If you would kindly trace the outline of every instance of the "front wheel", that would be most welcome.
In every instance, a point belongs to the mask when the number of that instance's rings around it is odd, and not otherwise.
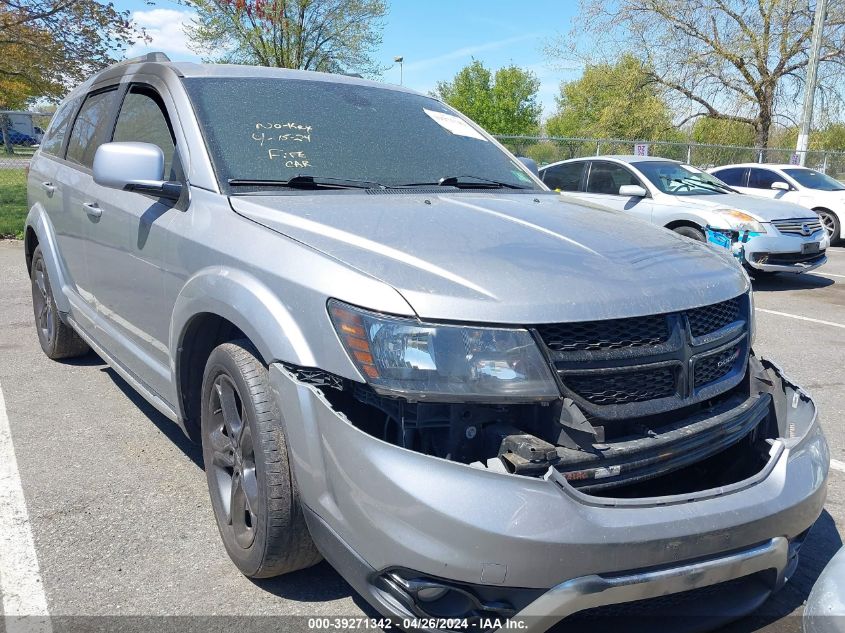
[[[212,505],[220,533],[229,556],[244,575],[255,578],[273,577],[310,566],[322,560],[308,532],[290,468],[286,444],[278,409],[270,389],[268,371],[248,340],[239,340],[220,345],[212,351],[205,368],[202,390],[201,424],[203,456]]]
[[[839,240],[841,233],[841,225],[838,216],[834,213],[825,209],[821,209],[816,211],[819,215],[821,223],[827,234],[832,245]]]
[[[689,226],[680,226],[672,229],[677,233],[690,239],[701,242],[705,242],[706,240],[704,232],[697,228]]]

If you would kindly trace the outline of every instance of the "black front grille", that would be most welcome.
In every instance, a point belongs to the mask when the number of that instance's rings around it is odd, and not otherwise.
[[[579,374],[566,376],[564,379],[568,387],[590,403],[598,405],[615,405],[639,402],[672,396],[676,394],[676,371],[671,367],[661,367],[638,371],[617,372],[602,374]]]
[[[538,327],[538,332],[548,348],[555,351],[606,350],[631,348],[658,344],[668,340],[669,332],[665,315],[652,315],[638,318],[586,322],[543,325]]]
[[[536,330],[557,373],[562,394],[574,399],[594,415],[615,418],[651,414],[717,395],[737,384],[742,376],[733,369],[749,354],[746,335],[740,327],[747,321],[748,302],[743,295],[723,302],[680,312],[611,320],[539,325]]]
[[[695,337],[700,337],[715,331],[740,319],[740,310],[739,299],[735,298],[727,301],[690,310],[686,314],[689,322],[691,334]]]
[[[741,353],[740,345],[736,345],[721,352],[704,357],[698,360],[695,365],[694,372],[694,383],[697,388],[715,381],[729,373],[733,368]]]

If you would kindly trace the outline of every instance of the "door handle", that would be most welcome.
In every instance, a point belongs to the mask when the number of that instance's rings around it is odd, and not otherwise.
[[[50,182],[42,182],[41,187],[48,195],[52,195],[55,191],[56,187]]]
[[[89,203],[87,202],[82,205],[89,216],[97,218],[102,215],[102,209],[95,203]]]

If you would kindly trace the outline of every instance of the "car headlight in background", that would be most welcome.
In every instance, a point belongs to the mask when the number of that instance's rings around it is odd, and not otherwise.
[[[551,371],[528,330],[424,323],[416,320],[374,313],[331,299],[328,308],[333,324],[345,349],[360,372],[377,392],[387,395],[400,395],[413,399],[437,401],[484,400],[488,401],[515,400],[532,401],[559,398],[559,392]]]
[[[765,229],[760,222],[750,215],[742,211],[735,209],[719,209],[714,212],[723,217],[731,229],[739,231],[749,231],[755,233],[765,233]]]

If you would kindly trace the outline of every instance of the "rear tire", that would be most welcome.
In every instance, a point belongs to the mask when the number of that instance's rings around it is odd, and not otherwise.
[[[30,275],[35,323],[39,342],[43,351],[48,358],[55,360],[77,357],[87,354],[90,350],[86,342],[67,324],[62,319],[55,302],[45,262],[41,248],[37,246],[33,253]]]
[[[268,371],[249,340],[241,339],[220,345],[212,351],[206,364],[202,387],[201,424],[203,456],[212,505],[222,539],[230,558],[244,575],[254,578],[266,578],[291,572],[317,564],[321,559],[308,531],[296,487],[292,475],[279,411],[270,389]]]
[[[689,226],[680,226],[673,229],[678,234],[693,240],[701,242],[705,242],[706,240],[704,232],[699,229]]]

